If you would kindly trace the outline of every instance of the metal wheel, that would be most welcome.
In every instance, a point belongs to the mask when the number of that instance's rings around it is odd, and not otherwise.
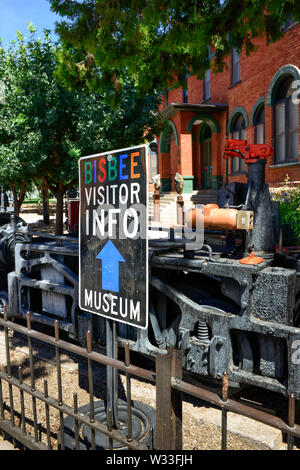
[[[132,401],[132,438],[142,442],[150,447],[151,434],[149,430],[153,429],[153,436],[155,436],[155,410],[150,406],[140,402]],[[75,443],[74,420],[72,417],[67,417],[64,421],[64,440],[66,450],[75,450]],[[91,427],[79,424],[79,446],[80,450],[91,450]],[[118,400],[118,414],[120,426],[120,431],[127,437],[127,403],[122,400]],[[106,424],[106,413],[104,401],[99,401],[94,404],[95,420],[102,424]],[[109,450],[109,440],[107,436],[101,433],[96,431],[95,436],[96,450]],[[79,409],[77,413],[89,416],[90,405],[85,405]],[[129,448],[116,441],[113,441],[113,449],[124,450]]]
[[[8,296],[7,292],[3,291],[0,291],[0,315],[3,315],[4,306],[6,306],[7,308],[8,302]]]

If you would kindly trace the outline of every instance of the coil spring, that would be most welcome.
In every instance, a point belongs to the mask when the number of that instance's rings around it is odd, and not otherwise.
[[[201,321],[199,321],[197,327],[197,339],[202,342],[209,342],[209,333],[208,326],[205,322]]]

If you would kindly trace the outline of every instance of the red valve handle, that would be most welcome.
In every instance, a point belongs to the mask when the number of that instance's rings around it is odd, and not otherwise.
[[[269,157],[273,156],[274,152],[273,147],[267,144],[247,144],[247,140],[227,139],[225,144],[224,153],[224,158],[226,159],[235,157],[244,158],[247,164],[256,162],[260,159],[265,159]]]

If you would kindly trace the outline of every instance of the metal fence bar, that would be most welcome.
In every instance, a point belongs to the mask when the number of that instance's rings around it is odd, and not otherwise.
[[[128,433],[127,437],[129,442],[132,441],[132,414],[131,393],[131,380],[130,375],[127,371],[126,374],[126,390],[127,406],[128,428]],[[130,366],[130,353],[129,344],[127,341],[125,344],[125,366],[129,368]]]
[[[60,358],[59,337],[59,327],[58,322],[56,319],[54,323],[55,337],[55,352],[56,362],[57,376],[58,398],[58,406],[61,407],[63,406],[62,379],[61,378],[61,362]],[[64,420],[63,411],[59,410],[60,428],[60,448],[61,450],[65,450],[64,434]]]
[[[222,419],[221,430],[222,428],[221,434],[222,432],[221,441],[221,449],[226,451],[227,447],[227,411],[223,406],[222,408]],[[222,381],[222,400],[223,402],[227,402],[228,398],[228,373],[224,370]]]
[[[4,326],[5,341],[6,359],[6,364],[8,376],[10,377],[12,376],[11,372],[10,351],[9,341],[8,330],[7,326]],[[11,384],[9,384],[9,399],[11,411],[11,424],[13,428],[15,425],[14,409],[13,400],[13,389]],[[7,312],[6,305],[3,306],[4,320],[7,320]]]
[[[48,449],[51,450],[52,446],[51,447],[51,442],[50,435],[51,437],[50,424],[50,419],[49,406],[45,401],[45,405],[46,423],[46,427],[47,443]],[[44,381],[44,395],[46,399],[48,396],[48,383],[46,379]]]
[[[27,449],[32,450],[47,450],[47,446],[40,442],[35,440],[35,438],[29,434],[25,436],[20,428],[16,426],[12,427],[10,422],[5,419],[0,421],[0,429],[17,441],[24,445]]]
[[[289,397],[289,403],[288,420],[288,424],[290,428],[294,428],[295,424],[295,396],[292,392]],[[294,436],[290,433],[288,433],[287,442],[287,449],[289,450],[293,450],[294,440]]]
[[[118,430],[112,429],[111,433],[107,429],[107,427],[96,420],[94,423],[90,423],[89,417],[82,414],[75,414],[73,408],[65,404],[62,405],[63,411],[66,415],[71,416],[74,420],[75,418],[82,424],[88,426],[96,431],[104,434],[123,444],[133,450],[148,450],[148,447],[144,444],[134,440],[129,444],[126,436]],[[49,396],[45,397],[43,393],[38,390],[32,391],[30,386],[24,383],[21,385],[19,385],[25,392],[31,394],[36,398],[47,403],[52,407],[58,410],[62,409],[58,404],[57,400]],[[18,381],[13,377],[9,377],[4,371],[0,372],[0,377],[7,382],[15,386],[18,386]],[[0,420],[0,429],[2,424]]]
[[[112,431],[113,429],[113,421],[112,412],[111,408],[108,408],[107,411],[107,428],[110,434]],[[110,435],[109,440],[109,450],[112,450],[113,448],[113,440]]]
[[[181,377],[182,371],[181,352],[174,349],[168,349],[167,355],[157,356],[156,361],[156,448],[159,450],[169,449],[170,450],[182,450],[182,398],[181,391],[176,391],[172,385],[171,380],[174,375]]]
[[[60,424],[61,441],[63,442],[63,417],[65,413],[74,419],[75,448],[80,449],[80,425],[88,426],[91,431],[92,449],[96,449],[95,434],[99,432],[107,436],[110,450],[115,440],[132,450],[142,450],[153,449],[154,445],[153,429],[151,427],[148,446],[132,438],[132,422],[131,379],[132,375],[152,381],[156,380],[156,428],[155,449],[160,450],[182,450],[182,392],[193,396],[219,407],[222,413],[221,434],[221,446],[224,451],[227,447],[227,415],[229,411],[248,417],[283,431],[288,435],[287,446],[289,450],[293,449],[294,437],[300,437],[300,425],[295,424],[295,396],[292,392],[289,398],[289,410],[287,423],[280,418],[263,411],[228,398],[228,373],[224,372],[222,382],[222,392],[221,396],[200,386],[193,385],[182,380],[182,359],[180,350],[169,349],[166,355],[157,355],[156,360],[156,373],[131,365],[129,343],[125,343],[125,362],[92,351],[91,332],[87,334],[87,349],[59,340],[58,324],[55,325],[55,334],[54,338],[31,329],[31,321],[29,312],[27,317],[27,328],[8,321],[6,316],[0,322],[4,327],[6,343],[9,343],[8,330],[11,329],[20,332],[27,336],[30,358],[30,384],[24,383],[21,368],[18,368],[18,378],[12,376],[12,370],[10,362],[10,347],[6,345],[7,363],[7,371],[0,369],[0,429],[6,432],[30,449],[51,449],[51,434],[49,408],[52,407],[59,411],[61,419]],[[95,420],[94,405],[94,391],[92,363],[94,361],[124,371],[126,376],[128,429],[127,436],[114,427],[112,409],[108,406],[107,413],[107,422],[103,424]],[[90,412],[88,416],[79,414],[78,407],[77,395],[73,393],[73,408],[63,403],[62,380],[60,362],[60,352],[63,349],[88,359],[88,370],[90,405]],[[44,381],[44,392],[37,390],[35,384],[32,338],[48,343],[55,347],[58,385],[58,399],[49,396],[47,380]],[[4,379],[12,395],[13,386],[20,390],[21,413],[17,413],[20,417],[20,426],[15,426],[13,402],[10,398],[10,420],[5,419],[4,410],[7,406],[3,401],[2,383]],[[30,436],[26,429],[26,419],[24,405],[24,393],[31,395],[33,406],[33,418],[34,436]],[[38,425],[36,413],[36,400],[40,400],[45,404],[46,418],[46,430]],[[47,433],[47,446],[41,442],[41,432]]]
[[[93,377],[92,362],[89,356],[88,361],[88,371],[89,403],[90,405],[89,410],[90,422],[93,423],[95,422],[94,401],[94,388]],[[87,334],[87,352],[90,354],[92,351],[92,346],[91,333],[88,329]],[[91,440],[92,450],[96,450],[95,437],[95,430],[91,428]]]
[[[2,379],[0,375],[0,420],[4,420],[4,405],[3,398],[2,383]]]
[[[35,385],[34,364],[34,357],[33,353],[31,337],[27,335],[29,354],[30,372],[31,390],[33,393],[35,390]],[[34,437],[36,443],[38,440],[38,435],[37,414],[36,402],[36,398],[32,393],[32,408],[33,412],[34,430]],[[27,330],[31,332],[31,323],[30,312],[27,312],[26,318],[27,320]],[[11,409],[12,411],[12,406]]]
[[[280,418],[263,411],[230,399],[225,402],[215,393],[203,388],[184,382],[180,378],[173,376],[171,379],[172,387],[176,390],[186,393],[202,400],[215,405],[219,407],[250,418],[275,428],[299,438],[300,436],[300,425],[296,425],[292,428]]]
[[[88,353],[84,348],[67,342],[61,339],[59,342],[61,348],[69,352],[83,357],[87,359],[89,357],[94,361],[98,363],[116,368],[123,372],[128,372],[132,375],[149,381],[155,383],[155,373],[153,372],[131,364],[128,371],[124,363],[124,362],[117,359],[114,359],[94,351]],[[43,333],[32,330],[28,330],[22,326],[9,321],[6,322],[0,317],[0,325],[5,326],[5,323],[8,328],[18,332],[36,340],[55,346],[56,342],[54,338]]]
[[[24,391],[21,389],[19,389],[20,391],[21,413],[21,420],[20,425],[23,431],[23,434],[26,435],[26,427],[25,412],[24,395]],[[21,367],[19,365],[18,369],[19,383],[22,384],[23,380],[22,371]]]
[[[75,417],[74,422],[74,426],[75,444],[75,449],[78,450],[80,449],[79,440],[79,424],[77,419]],[[74,393],[73,396],[73,404],[74,414],[77,415],[78,413],[78,398],[77,393]]]

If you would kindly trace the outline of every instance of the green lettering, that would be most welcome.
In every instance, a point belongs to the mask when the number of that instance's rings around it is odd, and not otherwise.
[[[93,178],[92,171],[92,163],[90,162],[85,162],[85,184],[87,184],[91,183]]]
[[[117,160],[114,156],[108,163],[108,180],[110,181],[114,181],[117,177]]]

